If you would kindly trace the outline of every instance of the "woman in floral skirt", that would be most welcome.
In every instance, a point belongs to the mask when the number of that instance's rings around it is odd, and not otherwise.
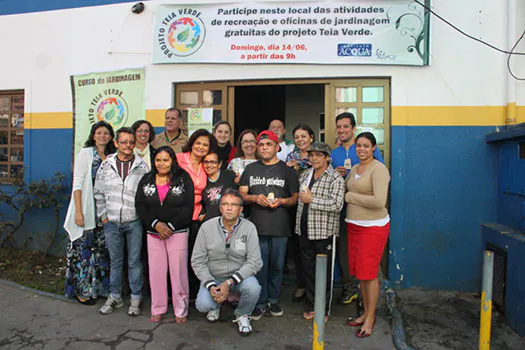
[[[93,125],[88,139],[84,146],[75,159],[72,190],[72,194],[65,221],[64,227],[70,237],[67,250],[67,258],[65,288],[65,295],[71,298],[75,297],[79,302],[88,305],[94,305],[98,296],[107,296],[109,288],[109,256],[105,242],[103,229],[101,223],[96,221],[95,208],[93,189],[95,178],[100,165],[107,155],[116,151],[113,141],[115,136],[112,126],[103,120]]]

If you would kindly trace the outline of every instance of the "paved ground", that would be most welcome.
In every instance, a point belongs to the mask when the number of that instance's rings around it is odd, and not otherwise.
[[[435,291],[424,291],[416,289],[396,291],[398,298],[398,305],[402,312],[405,328],[405,332],[408,345],[420,350],[429,349],[435,350],[454,349],[478,349],[479,333],[479,319],[480,301],[479,297],[471,293]],[[504,317],[493,307],[491,350],[525,349],[525,338],[522,338],[506,325]]]
[[[312,322],[301,320],[302,306],[290,302],[292,291],[291,286],[285,286],[283,292],[285,299],[282,305],[285,311],[284,317],[265,317],[259,321],[253,321],[254,333],[245,339],[237,334],[237,326],[231,322],[233,315],[231,307],[223,307],[220,322],[212,325],[206,322],[205,316],[192,309],[187,323],[183,325],[175,324],[173,315],[168,315],[162,323],[156,325],[149,322],[149,305],[144,306],[144,315],[135,318],[129,317],[124,308],[110,315],[104,316],[97,314],[98,306],[84,306],[74,302],[67,302],[34,294],[5,284],[0,284],[0,349],[82,349],[175,349],[179,350],[200,349],[280,349],[292,350],[312,348]],[[354,336],[355,329],[345,325],[346,316],[355,312],[352,306],[334,306],[333,316],[327,325],[325,349],[394,349],[391,332],[391,321],[384,306],[379,309],[374,333],[372,337],[365,339],[359,339]]]

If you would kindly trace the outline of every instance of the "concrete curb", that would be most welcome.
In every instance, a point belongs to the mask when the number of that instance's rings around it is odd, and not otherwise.
[[[405,332],[403,323],[402,314],[397,306],[396,299],[396,294],[394,289],[391,283],[387,280],[383,280],[382,283],[384,287],[385,295],[386,295],[387,307],[392,317],[392,334],[395,345],[397,349],[402,350],[416,350],[409,346],[406,342]]]
[[[21,285],[15,282],[14,282],[7,280],[0,279],[0,285],[5,285],[19,289],[25,291],[36,294],[40,296],[44,296],[47,297],[66,302],[74,303],[77,301],[76,300],[69,298],[65,297],[65,296],[53,293],[42,291]]]

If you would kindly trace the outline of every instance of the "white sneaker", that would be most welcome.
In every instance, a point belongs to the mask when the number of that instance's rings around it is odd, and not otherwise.
[[[218,321],[220,316],[220,305],[218,305],[217,309],[213,310],[211,310],[207,313],[207,317],[206,315],[208,321],[213,323],[214,322]]]
[[[128,311],[128,315],[133,316],[137,316],[141,314],[141,311],[140,306],[141,300],[139,299],[131,299],[130,305]]]
[[[244,337],[248,336],[250,335],[252,331],[252,327],[250,322],[250,318],[248,315],[244,315],[239,317],[235,320],[232,322],[237,322],[239,334]]]
[[[105,303],[98,311],[102,314],[107,314],[111,313],[116,309],[120,308],[125,305],[122,299],[123,298],[114,298],[114,297],[110,295],[107,299]]]

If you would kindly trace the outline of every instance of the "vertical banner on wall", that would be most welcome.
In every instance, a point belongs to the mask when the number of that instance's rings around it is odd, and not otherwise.
[[[116,71],[92,73],[71,76],[73,104],[74,146],[74,157],[80,151],[89,135],[91,127],[94,123],[103,120],[111,124],[115,131],[124,126],[131,126],[136,120],[145,119],[144,95],[145,91],[145,72],[143,67],[138,69],[128,69]]]
[[[190,136],[195,130],[200,129],[205,129],[211,132],[213,125],[213,108],[187,108],[188,132]]]

